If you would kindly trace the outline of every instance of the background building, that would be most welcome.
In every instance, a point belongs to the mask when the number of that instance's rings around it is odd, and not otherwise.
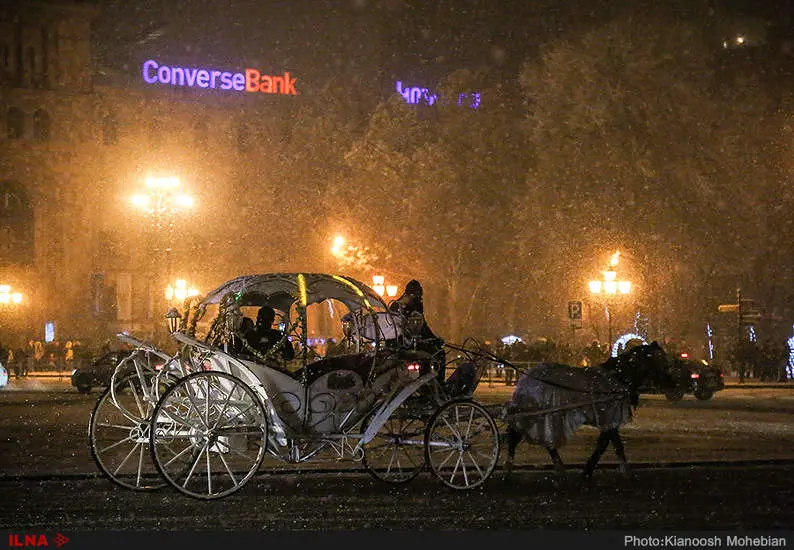
[[[259,234],[249,227],[269,223],[259,212],[247,211],[243,196],[250,193],[267,194],[270,178],[262,177],[273,168],[292,108],[287,97],[272,98],[249,94],[201,93],[191,89],[133,84],[131,79],[115,84],[112,78],[94,78],[90,28],[100,11],[82,3],[29,2],[1,8],[0,16],[0,284],[7,284],[25,296],[21,305],[3,304],[2,338],[43,338],[45,322],[55,323],[55,339],[104,338],[120,330],[145,331],[162,320],[164,293],[169,277],[183,276],[205,291],[223,277],[237,274],[251,258],[240,258],[236,244]],[[177,212],[160,221],[133,207],[130,198],[150,176],[178,178],[197,205],[192,211]],[[256,253],[266,256],[267,242],[260,242]]]

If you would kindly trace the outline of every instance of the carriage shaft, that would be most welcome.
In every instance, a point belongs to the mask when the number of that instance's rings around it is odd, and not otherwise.
[[[564,411],[577,409],[583,407],[616,401],[616,398],[605,398],[581,402],[573,404],[565,405],[533,411],[524,411],[504,414],[506,419],[512,419],[536,416],[542,416],[553,413]],[[617,400],[622,400],[625,398],[621,398]]]

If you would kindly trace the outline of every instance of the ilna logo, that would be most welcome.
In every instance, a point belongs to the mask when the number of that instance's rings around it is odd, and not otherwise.
[[[50,541],[55,548],[59,548],[69,542],[69,538],[59,533],[56,534],[48,540],[47,536],[43,534],[17,534],[13,533],[9,535],[8,544],[10,548],[41,547],[50,547]]]
[[[146,60],[142,66],[142,76],[144,81],[149,84],[162,84],[166,85],[243,92],[256,92],[268,94],[297,95],[295,84],[297,78],[291,78],[290,73],[285,71],[283,75],[271,75],[263,74],[256,69],[249,68],[242,72],[234,72],[200,68],[174,67],[160,64],[155,60]]]

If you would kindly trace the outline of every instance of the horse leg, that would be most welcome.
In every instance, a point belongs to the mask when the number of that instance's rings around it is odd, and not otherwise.
[[[522,433],[513,426],[508,426],[507,432],[508,454],[505,465],[505,478],[510,477],[513,467],[515,451],[518,444],[522,438]]]
[[[626,474],[628,471],[628,461],[625,452],[624,446],[618,428],[610,429],[610,440],[612,443],[620,463],[619,469],[622,474]]]
[[[601,432],[598,439],[594,450],[591,456],[588,460],[582,473],[582,478],[586,480],[590,479],[595,468],[605,450],[609,444],[611,437],[608,430]]]
[[[546,449],[550,456],[554,465],[556,473],[559,475],[563,475],[565,472],[565,466],[557,449],[547,445]]]

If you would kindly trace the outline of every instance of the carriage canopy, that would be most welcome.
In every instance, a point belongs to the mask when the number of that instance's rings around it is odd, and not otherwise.
[[[334,299],[343,303],[352,311],[357,311],[363,308],[370,310],[384,310],[388,308],[379,295],[366,285],[350,277],[318,273],[271,273],[267,274],[245,275],[226,282],[207,294],[201,305],[217,304],[230,293],[237,294],[239,306],[258,306],[267,305],[287,312],[295,301],[300,300],[305,306],[328,299]]]

